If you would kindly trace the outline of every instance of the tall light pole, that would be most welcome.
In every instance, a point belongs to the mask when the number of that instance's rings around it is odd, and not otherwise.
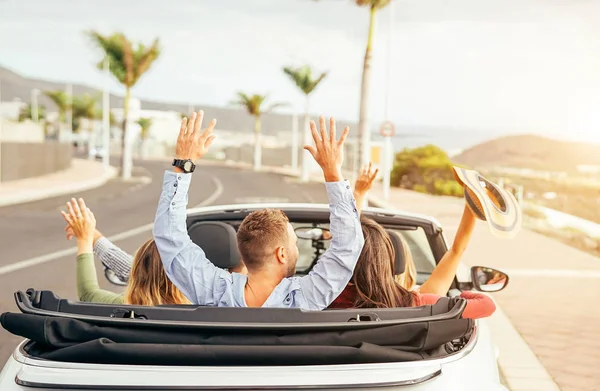
[[[388,31],[387,56],[387,67],[385,99],[385,119],[390,122],[391,102],[390,96],[391,90],[392,47],[394,19],[394,1],[392,0],[389,6],[389,11],[390,13]],[[392,167],[393,152],[391,134],[388,133],[384,138],[384,150],[382,167],[384,176],[383,181],[383,196],[386,201],[389,199],[390,183],[390,179]]]
[[[66,120],[69,133],[69,137],[71,137],[73,128],[73,89],[72,84],[68,83],[66,87],[67,103],[67,114],[66,112],[67,117]]]
[[[1,111],[0,114],[0,184],[2,181],[2,152],[1,154],[2,146],[2,125],[3,117]],[[2,90],[1,79],[0,81],[0,105],[1,107],[2,100],[1,95],[2,97]]]
[[[291,159],[291,163],[292,169],[296,172],[298,169],[298,151],[299,147],[298,142],[299,144],[298,129],[298,117],[295,113],[292,116],[292,126]]]
[[[39,95],[40,91],[39,89],[35,88],[31,90],[31,99],[32,101],[31,106],[32,114],[32,118],[34,122],[39,123],[39,118],[38,105],[37,96]]]
[[[102,140],[103,139],[102,145],[103,157],[102,155],[104,169],[107,170],[110,168],[110,107],[108,86],[110,77],[109,70],[109,62],[108,57],[105,57],[103,67],[103,116],[102,120],[103,126]]]

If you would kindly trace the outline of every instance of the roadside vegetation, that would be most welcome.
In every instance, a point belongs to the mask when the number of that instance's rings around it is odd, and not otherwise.
[[[411,149],[406,149],[396,154],[390,181],[390,185],[427,194],[461,197],[463,196],[463,189],[454,177],[453,166],[456,165],[442,149],[434,145],[427,145],[422,147]]]

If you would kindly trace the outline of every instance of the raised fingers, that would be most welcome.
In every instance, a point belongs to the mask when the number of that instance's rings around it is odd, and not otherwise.
[[[68,233],[68,228],[70,228],[73,222],[72,217],[71,215],[66,213],[67,212],[61,211],[61,214],[67,223],[68,225],[66,230]]]
[[[304,148],[306,150],[312,155],[315,160],[316,160],[317,151],[315,147],[313,146],[305,145]]]
[[[184,132],[184,136],[188,136],[188,137],[193,133],[196,121],[197,116],[196,112],[192,112],[190,115],[189,119],[187,120],[186,131]]]
[[[194,125],[193,130],[194,137],[198,138],[201,134],[200,132],[204,114],[203,110],[200,110],[196,116]]]
[[[336,123],[334,118],[332,117],[330,117],[330,140],[332,143],[336,142]]]
[[[319,120],[320,126],[320,132],[322,140],[324,141],[328,140],[327,130],[324,116],[320,116]]]
[[[185,117],[183,117],[181,122],[180,129],[178,137],[178,140],[181,140],[186,133],[187,129],[187,125],[188,119]]]
[[[379,171],[379,168],[376,168],[373,172],[371,176],[371,179],[369,180],[373,181],[376,178]]]
[[[71,216],[71,219],[75,218],[77,215],[75,209],[74,203],[71,201],[75,201],[73,200],[68,202],[67,203],[68,214]],[[76,203],[75,204],[76,206]]]
[[[345,127],[341,136],[339,140],[338,141],[338,146],[342,146],[345,141],[350,129],[348,126],[346,127]]]
[[[217,121],[216,119],[212,119],[205,131],[203,132],[201,137],[205,140],[205,146],[208,139],[212,137],[214,140],[214,136],[212,136],[212,133],[216,125]]]
[[[83,199],[84,198],[79,198],[78,203],[78,205],[82,214],[82,216],[87,216],[88,214],[89,208],[87,208],[87,207]]]
[[[204,143],[204,147],[207,149],[211,146],[215,138],[215,136],[214,135],[210,135],[206,140]]]
[[[321,137],[317,131],[315,122],[311,120],[310,123],[310,128],[313,139],[318,146],[318,143],[322,141]]]

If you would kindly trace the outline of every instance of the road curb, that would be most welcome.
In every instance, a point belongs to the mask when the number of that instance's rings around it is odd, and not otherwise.
[[[498,364],[507,387],[513,391],[522,391],[534,389],[541,391],[561,391],[549,373],[529,346],[516,329],[497,302],[494,315],[484,320],[489,324],[492,337],[498,347],[501,347],[498,357]],[[378,208],[395,209],[392,205],[376,196],[369,196],[369,202]]]
[[[117,175],[117,170],[115,167],[111,167],[101,175],[85,181],[70,183],[50,188],[30,190],[32,191],[17,192],[17,194],[0,197],[0,207],[27,203],[72,193],[93,189],[103,185]]]

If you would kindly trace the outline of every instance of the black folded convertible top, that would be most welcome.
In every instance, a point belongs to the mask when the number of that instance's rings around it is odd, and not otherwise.
[[[152,307],[75,303],[57,298],[52,292],[30,290],[27,294],[18,291],[15,295],[19,308],[25,313],[5,313],[0,316],[0,322],[7,331],[29,339],[26,349],[30,355],[50,360],[86,363],[156,365],[307,365],[393,362],[418,360],[450,354],[443,347],[450,342],[468,336],[473,330],[473,320],[459,318],[465,306],[464,299],[441,298],[437,305],[385,310],[336,310],[316,312],[284,309],[212,308],[193,306]]]

